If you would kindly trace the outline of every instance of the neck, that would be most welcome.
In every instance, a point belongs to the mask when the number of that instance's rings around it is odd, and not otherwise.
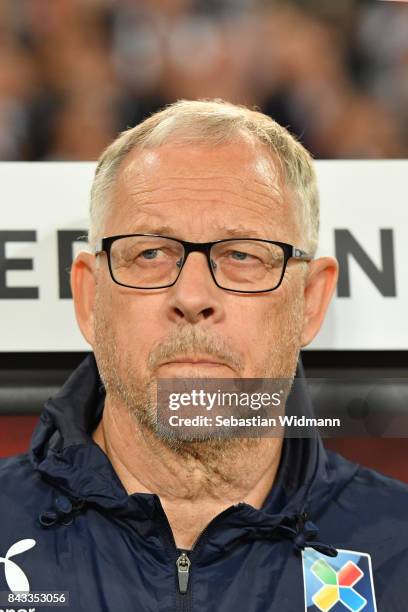
[[[228,507],[242,501],[256,508],[261,508],[274,482],[281,455],[282,438],[238,438],[205,442],[189,442],[181,449],[172,449],[152,432],[139,425],[126,409],[107,397],[102,419],[93,435],[94,440],[107,455],[128,494],[140,492],[157,494],[169,521],[177,548],[190,549],[198,536],[213,518]]]

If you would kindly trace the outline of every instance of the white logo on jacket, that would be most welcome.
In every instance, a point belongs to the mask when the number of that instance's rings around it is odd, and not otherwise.
[[[17,542],[10,547],[4,558],[0,556],[0,563],[4,564],[6,582],[9,588],[13,592],[30,592],[30,586],[27,577],[21,568],[13,561],[10,558],[22,553],[30,549],[36,545],[36,541],[32,539],[25,539]]]

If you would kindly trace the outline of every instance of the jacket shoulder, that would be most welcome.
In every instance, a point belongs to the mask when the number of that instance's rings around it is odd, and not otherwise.
[[[328,451],[327,474],[332,489],[318,523],[321,537],[327,539],[336,549],[362,551],[371,555],[373,563],[373,570],[379,578],[395,571],[395,566],[406,567],[408,562],[408,523],[407,519],[408,497],[408,487],[405,483],[354,463],[336,453]],[[345,474],[349,474],[350,478],[341,478]]]
[[[355,466],[355,473],[348,486],[357,486],[364,495],[370,494],[374,494],[389,501],[391,497],[400,498],[406,502],[408,498],[408,484],[394,478],[385,475],[373,469],[368,468],[355,463],[347,459],[343,456],[332,451],[327,451],[329,468],[337,471],[345,468],[349,470],[350,466]]]
[[[345,538],[347,531],[357,534],[363,542],[376,542],[377,552],[383,545],[389,552],[393,550],[395,554],[403,554],[408,561],[408,523],[407,519],[408,497],[408,485],[396,479],[389,477],[371,469],[355,464],[335,453],[330,453],[329,461],[335,473],[352,465],[355,469],[352,477],[336,494],[332,500],[330,515],[331,523],[336,525],[336,532],[342,532]]]
[[[23,472],[27,475],[31,472],[33,472],[33,467],[32,467],[28,453],[27,453],[17,455],[4,458],[0,458],[0,481],[2,485],[7,485],[10,477],[15,478],[16,474],[20,474]]]
[[[8,506],[9,512],[18,504],[23,503],[30,497],[31,505],[35,505],[36,499],[40,500],[45,495],[50,486],[44,482],[39,473],[33,468],[28,453],[0,459],[0,489],[1,493],[0,500],[0,518],[4,512],[4,508]]]
[[[353,484],[366,505],[372,503],[376,505],[370,509],[370,512],[386,513],[389,517],[401,517],[407,527],[408,523],[406,519],[406,515],[408,506],[408,485],[402,481],[389,477],[374,470],[360,466],[353,480]],[[408,533],[408,527],[405,531]]]

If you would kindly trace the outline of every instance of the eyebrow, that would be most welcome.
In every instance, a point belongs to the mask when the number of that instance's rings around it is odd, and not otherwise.
[[[263,237],[263,233],[261,233],[257,230],[252,229],[236,228],[221,228],[223,234],[224,234],[229,237],[246,237],[244,236],[253,237]]]
[[[258,230],[241,228],[219,227],[214,229],[223,237],[254,237],[265,238],[264,233],[259,232]],[[140,228],[135,230],[135,233],[142,233],[155,234],[177,238],[178,232],[168,225],[161,225],[159,226],[151,226],[147,229]]]
[[[146,226],[143,228],[139,228],[135,230],[134,229],[135,233],[146,233],[151,234],[166,235],[170,236],[175,234],[175,231],[168,225],[161,225],[159,226],[150,226],[146,230]]]

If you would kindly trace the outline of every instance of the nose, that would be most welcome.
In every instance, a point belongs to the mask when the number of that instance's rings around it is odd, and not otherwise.
[[[210,272],[205,254],[197,252],[193,252],[188,255],[181,272],[175,285],[171,287],[169,303],[169,317],[175,322],[180,322],[184,319],[186,323],[194,324],[206,320],[211,320],[211,322],[218,322],[223,317],[224,311],[222,301],[222,290],[216,286]]]

